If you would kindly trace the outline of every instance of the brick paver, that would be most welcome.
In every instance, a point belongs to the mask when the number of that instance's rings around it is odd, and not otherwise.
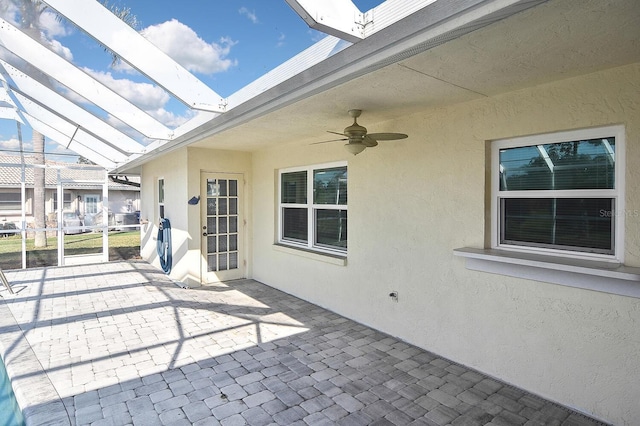
[[[167,424],[222,425],[248,424],[355,425],[534,425],[543,424],[588,426],[602,423],[488,377],[480,373],[252,280],[241,280],[195,289],[183,289],[145,262],[120,262],[105,264],[6,272],[16,294],[0,293],[0,347],[3,355],[18,343],[29,348],[21,352],[21,360],[34,361],[14,381],[20,401],[31,424],[116,425],[163,425]],[[8,357],[8,371],[15,376],[17,360]],[[62,401],[52,405],[50,394],[58,394]]]

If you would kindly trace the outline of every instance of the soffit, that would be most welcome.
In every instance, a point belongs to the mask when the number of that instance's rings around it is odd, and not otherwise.
[[[371,132],[393,131],[386,121],[428,109],[467,101],[640,61],[640,10],[636,0],[552,0],[501,21],[416,55],[354,79],[230,129],[194,142],[191,146],[252,151],[284,144],[304,145],[332,138],[326,130],[340,131],[351,122],[346,111],[356,107],[365,111],[359,121]]]

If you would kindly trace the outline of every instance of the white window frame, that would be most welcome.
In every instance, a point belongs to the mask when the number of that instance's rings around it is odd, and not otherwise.
[[[292,247],[301,248],[317,252],[342,256],[347,256],[347,248],[343,249],[320,245],[315,244],[316,236],[316,228],[315,223],[316,211],[320,209],[325,210],[339,210],[348,211],[348,200],[346,204],[314,204],[313,199],[313,185],[314,171],[320,169],[324,169],[340,167],[348,167],[347,161],[343,161],[280,169],[278,172],[277,187],[278,223],[278,230],[277,239],[278,243],[284,245]],[[307,171],[307,204],[302,204],[282,203],[282,175],[284,174],[302,171]],[[283,239],[283,222],[284,218],[283,211],[284,207],[295,208],[307,208],[307,240],[306,242]]]
[[[624,236],[626,211],[625,206],[625,136],[624,125],[604,127],[561,132],[492,141],[491,151],[491,247],[495,249],[534,254],[551,255],[561,257],[624,263]],[[508,148],[540,145],[563,142],[601,138],[615,137],[615,189],[578,190],[555,191],[554,195],[562,197],[594,197],[613,198],[615,203],[614,232],[614,255],[534,247],[500,243],[501,218],[500,213],[500,200],[505,197],[521,198],[519,197],[533,198],[549,196],[549,191],[500,191],[499,182],[499,153],[501,149]]]

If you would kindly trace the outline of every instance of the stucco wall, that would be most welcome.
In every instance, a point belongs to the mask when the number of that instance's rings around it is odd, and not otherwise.
[[[205,172],[242,174],[248,183],[251,175],[251,158],[249,153],[192,148],[184,148],[145,164],[142,173],[142,201],[141,220],[149,220],[149,224],[142,227],[141,238],[141,256],[159,267],[156,251],[156,238],[159,220],[157,194],[157,180],[162,176],[165,180],[165,217],[169,219],[172,227],[173,267],[170,276],[191,286],[200,285],[201,279],[201,236],[200,205],[188,205],[188,199],[200,195],[200,173]],[[245,218],[249,224],[251,215],[250,202],[251,188],[247,183],[244,193]],[[246,227],[244,244],[245,258],[249,257],[251,250],[248,227]]]
[[[640,211],[640,115],[640,64],[628,66],[410,116],[385,124],[385,130],[406,132],[411,137],[402,141],[386,142],[355,157],[346,153],[339,143],[299,147],[292,146],[253,153],[253,278],[311,301],[427,349],[541,395],[616,424],[632,424],[640,418],[640,299],[466,270],[463,259],[453,256],[453,249],[466,246],[485,247],[485,203],[486,140],[613,124],[626,126],[626,209]],[[347,266],[338,266],[275,249],[276,169],[348,159],[349,175],[349,245]],[[626,264],[640,267],[640,221],[633,217],[626,222]],[[388,295],[392,289],[400,293],[397,304]]]

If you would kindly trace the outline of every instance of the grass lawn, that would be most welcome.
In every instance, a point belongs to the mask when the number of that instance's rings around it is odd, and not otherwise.
[[[140,257],[140,231],[109,232],[109,260],[123,260],[136,259]],[[85,234],[64,235],[64,246],[65,256],[85,254],[102,253],[102,233],[83,233]],[[58,241],[57,237],[48,237],[46,248],[35,248],[33,239],[26,239],[27,268],[57,265],[57,249]],[[22,245],[20,234],[10,237],[0,238],[0,269],[20,269],[22,265],[21,255]]]

